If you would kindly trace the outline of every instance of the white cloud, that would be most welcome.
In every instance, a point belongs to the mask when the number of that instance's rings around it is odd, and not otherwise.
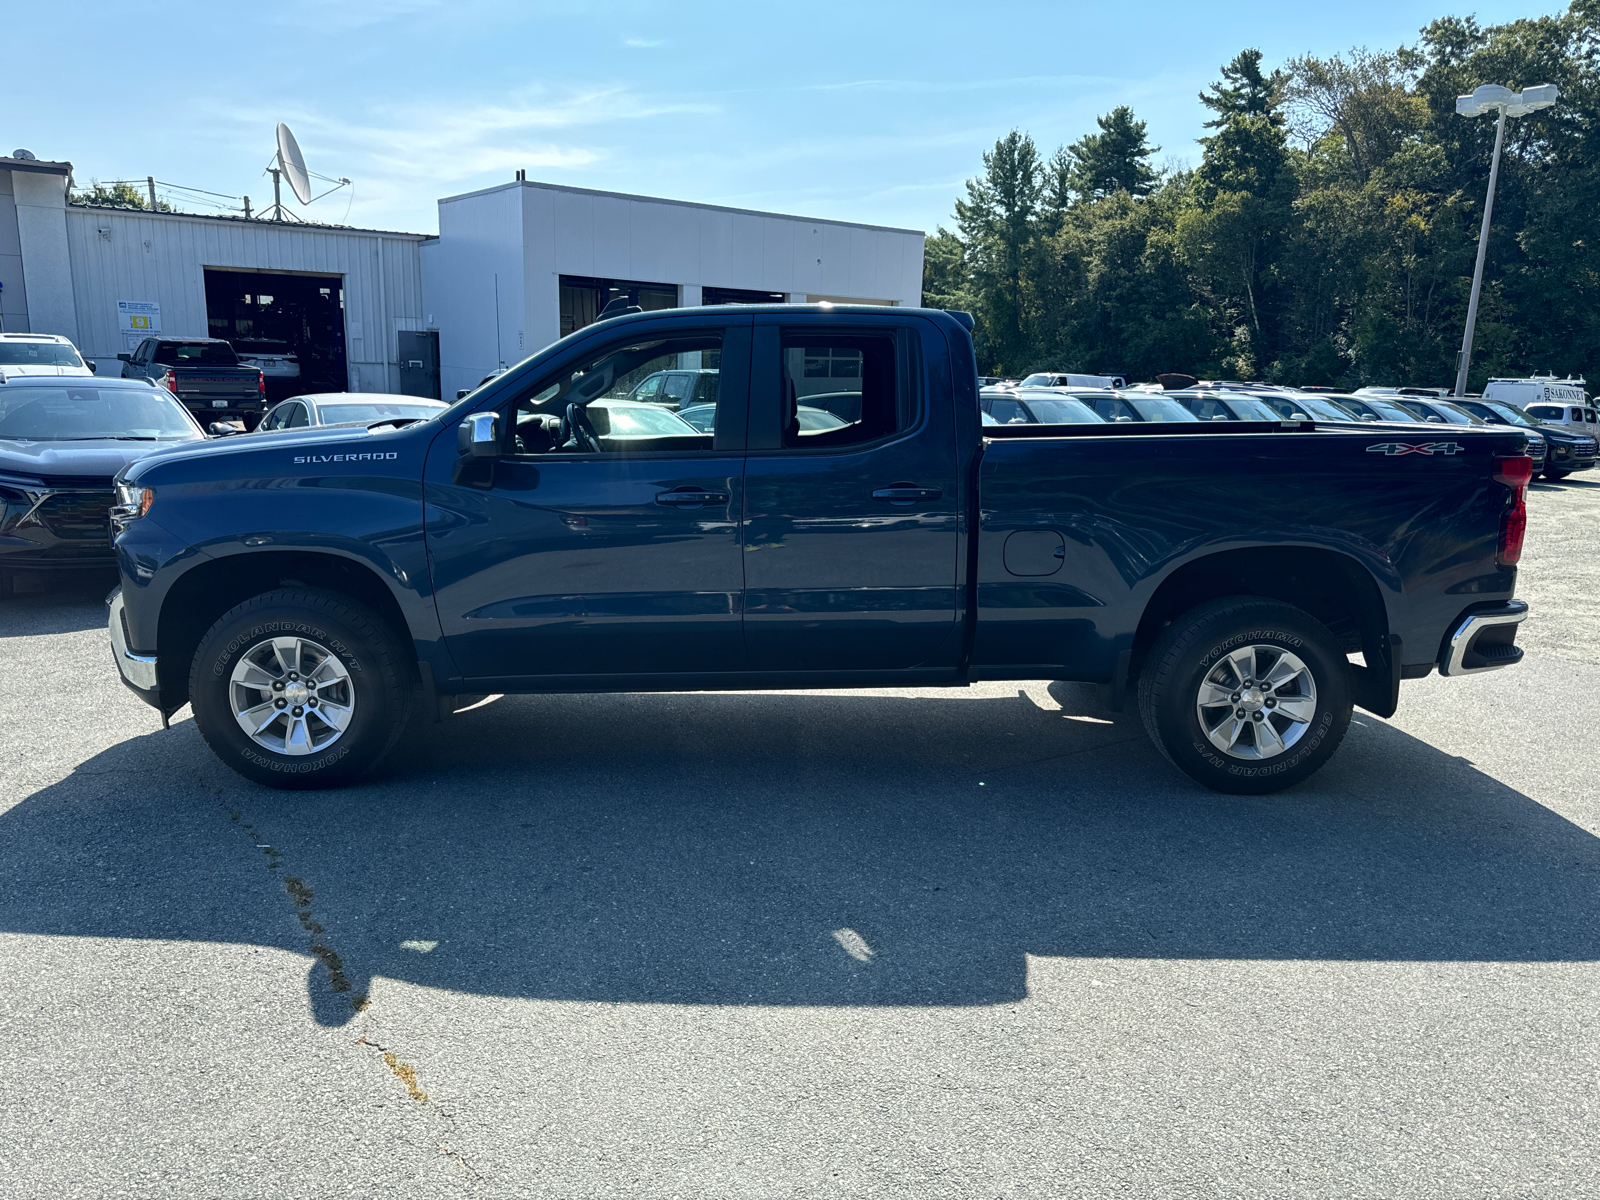
[[[628,48],[646,49],[663,47],[667,44],[665,40],[632,37],[624,40],[623,44]]]

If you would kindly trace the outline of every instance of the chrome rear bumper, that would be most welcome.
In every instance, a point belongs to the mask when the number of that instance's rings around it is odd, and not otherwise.
[[[1512,600],[1494,608],[1470,613],[1461,620],[1446,642],[1439,660],[1440,675],[1453,676],[1486,672],[1519,663],[1524,652],[1514,645],[1516,628],[1528,615],[1528,605],[1524,601]]]

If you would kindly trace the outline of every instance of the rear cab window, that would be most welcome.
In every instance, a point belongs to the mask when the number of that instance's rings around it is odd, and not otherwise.
[[[164,341],[157,344],[154,360],[163,364],[191,366],[238,366],[237,358],[230,344],[222,342],[172,342]]]

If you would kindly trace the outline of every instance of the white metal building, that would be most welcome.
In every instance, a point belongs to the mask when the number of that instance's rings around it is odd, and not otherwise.
[[[424,306],[428,326],[440,329],[440,370],[445,397],[476,383],[490,368],[511,363],[591,321],[609,299],[624,297],[648,309],[722,302],[838,302],[914,306],[920,303],[924,235],[917,231],[796,217],[518,180],[502,186],[439,200],[440,237],[421,246]]]
[[[65,334],[106,373],[144,336],[282,339],[299,349],[306,390],[403,391],[448,397],[595,319],[607,301],[621,297],[648,309],[709,303],[824,301],[915,306],[921,301],[922,232],[811,219],[522,181],[439,200],[439,236],[70,204],[71,163],[0,157],[0,322],[6,330]]]

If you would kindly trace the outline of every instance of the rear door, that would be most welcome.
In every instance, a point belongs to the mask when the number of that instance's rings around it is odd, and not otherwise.
[[[953,670],[959,654],[957,569],[960,505],[954,414],[944,340],[929,323],[908,317],[800,313],[757,315],[751,379],[750,446],[746,467],[744,640],[751,669],[773,671]]]

